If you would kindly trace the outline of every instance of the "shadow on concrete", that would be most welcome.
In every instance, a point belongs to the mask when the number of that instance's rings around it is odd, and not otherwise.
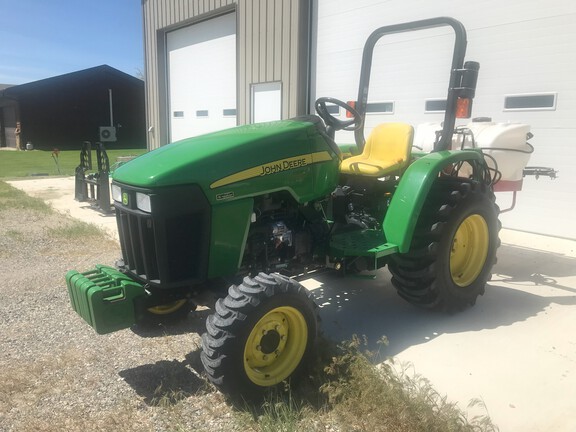
[[[513,245],[504,245],[499,250],[499,261],[494,270],[493,281],[501,281],[514,285],[527,287],[534,286],[546,286],[559,289],[568,293],[572,293],[576,294],[576,278],[572,281],[571,286],[557,282],[557,278],[570,278],[576,276],[576,258],[557,253],[547,252],[537,250]]]
[[[493,279],[487,286],[485,295],[480,297],[474,307],[457,314],[444,314],[423,310],[410,305],[399,297],[390,281],[390,273],[385,269],[378,271],[374,280],[361,280],[354,278],[339,278],[333,275],[325,275],[317,279],[319,287],[313,291],[314,298],[321,309],[322,326],[326,337],[336,341],[350,339],[354,334],[367,336],[370,350],[380,351],[381,355],[376,361],[381,360],[386,356],[393,356],[412,346],[425,343],[443,334],[477,331],[511,325],[533,317],[542,312],[553,303],[566,306],[576,306],[576,258],[513,246],[503,245],[499,251],[499,263],[495,266]],[[376,342],[384,335],[389,339],[389,346],[382,350]],[[558,283],[559,278],[567,279]]]

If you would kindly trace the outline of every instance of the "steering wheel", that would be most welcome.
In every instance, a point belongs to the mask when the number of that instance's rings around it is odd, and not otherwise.
[[[331,127],[335,130],[355,131],[361,128],[363,124],[362,117],[355,108],[340,100],[329,97],[319,97],[315,103],[315,109],[326,125]],[[333,104],[341,107],[350,112],[353,116],[353,118],[349,120],[339,120],[329,113],[326,104],[328,103]]]

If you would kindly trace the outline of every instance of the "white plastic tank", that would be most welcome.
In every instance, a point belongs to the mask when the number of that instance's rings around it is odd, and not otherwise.
[[[416,150],[428,152],[432,152],[436,138],[436,133],[442,131],[442,127],[441,123],[435,122],[426,122],[428,123],[423,123],[416,126],[414,136],[413,142],[413,146]]]
[[[482,118],[462,126],[457,127],[453,136],[452,149],[471,148],[481,148],[484,153],[495,159],[498,169],[502,174],[501,180],[508,181],[517,181],[522,180],[523,172],[530,158],[533,148],[527,141],[530,130],[530,126],[526,124],[514,123],[496,123],[487,118]],[[441,123],[428,122],[420,124],[416,127],[413,145],[415,149],[427,152],[432,152],[437,133],[443,129]],[[495,164],[490,157],[485,157],[489,167],[495,168]]]
[[[484,153],[494,158],[497,164],[497,168],[501,173],[501,181],[517,181],[523,179],[523,171],[529,161],[533,148],[527,141],[530,130],[530,125],[518,123],[495,123],[491,121],[474,121],[458,129],[465,134],[455,134],[453,140],[453,149],[462,148],[462,140],[464,136],[464,148],[476,147],[482,149]],[[495,168],[494,161],[488,156],[486,160],[489,167]],[[471,133],[466,133],[468,129]]]

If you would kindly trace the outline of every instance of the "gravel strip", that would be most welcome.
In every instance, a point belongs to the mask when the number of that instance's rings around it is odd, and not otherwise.
[[[0,266],[2,273],[0,280],[0,384],[0,431],[92,431],[239,430],[238,421],[220,394],[207,384],[203,377],[199,356],[200,333],[203,332],[207,310],[194,312],[180,326],[147,330],[133,328],[102,336],[97,335],[71,308],[64,281],[65,272],[70,269],[87,270],[97,263],[112,264],[120,255],[118,244],[103,236],[69,239],[56,234],[50,229],[73,223],[71,219],[59,214],[0,207]]]

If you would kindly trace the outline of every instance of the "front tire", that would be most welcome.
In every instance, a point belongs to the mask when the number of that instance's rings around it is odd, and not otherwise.
[[[484,294],[485,286],[491,275],[491,270],[496,260],[496,251],[499,244],[498,233],[501,226],[498,219],[499,209],[495,202],[495,197],[489,186],[474,181],[440,178],[434,184],[417,223],[409,253],[392,256],[389,266],[392,276],[392,282],[401,297],[413,304],[426,308],[450,312],[458,311],[475,304],[477,297]]]
[[[138,324],[144,327],[152,327],[160,325],[170,325],[178,323],[186,319],[191,311],[195,310],[196,306],[187,299],[182,299],[176,301],[146,309],[144,311],[138,322]]]
[[[203,334],[201,359],[209,379],[215,386],[231,397],[252,400],[262,395],[265,390],[285,381],[301,372],[315,345],[318,331],[317,308],[307,290],[297,282],[281,275],[261,273],[254,278],[246,277],[240,285],[230,286],[228,296],[217,301],[215,309],[215,313],[209,316],[206,323],[207,332]]]

